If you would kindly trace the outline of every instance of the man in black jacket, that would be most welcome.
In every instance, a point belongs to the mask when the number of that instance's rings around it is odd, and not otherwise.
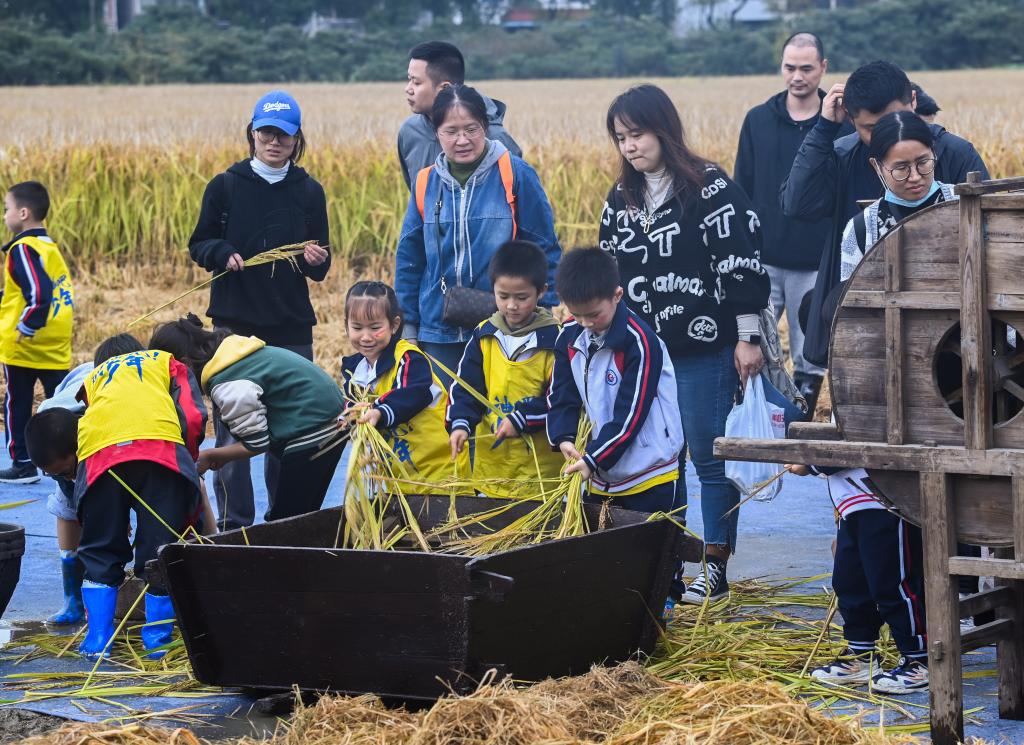
[[[822,312],[826,300],[839,281],[840,243],[843,228],[858,210],[857,200],[874,200],[883,195],[883,186],[867,159],[872,127],[884,114],[901,110],[913,111],[916,103],[911,84],[904,71],[889,62],[877,61],[858,68],[844,84],[835,84],[823,99],[821,116],[804,140],[793,163],[789,176],[780,191],[781,205],[786,216],[806,221],[831,218],[831,224],[819,265],[819,273],[808,303],[808,314],[803,351],[805,359],[819,365],[827,365],[832,315]],[[954,184],[964,182],[969,171],[980,171],[983,178],[988,178],[988,172],[981,158],[971,143],[948,132],[943,127],[931,124],[935,138],[934,149],[937,160],[935,176],[938,181]],[[834,140],[841,126],[849,118],[857,132]]]
[[[818,87],[828,67],[821,40],[813,33],[799,32],[792,35],[783,46],[781,70],[786,89],[748,111],[741,130],[733,178],[749,195],[760,220],[764,238],[762,258],[771,280],[771,301],[778,319],[786,310],[789,332],[789,348],[794,367],[794,379],[809,406],[808,418],[812,417],[825,369],[805,360],[802,353],[804,339],[797,315],[801,300],[814,286],[822,246],[830,232],[830,220],[802,221],[785,216],[778,210],[778,194],[802,142],[818,121],[825,92]],[[843,135],[854,130],[847,124],[838,134]]]

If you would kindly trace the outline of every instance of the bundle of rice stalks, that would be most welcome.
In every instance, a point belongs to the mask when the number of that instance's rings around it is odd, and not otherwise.
[[[112,728],[108,725],[75,723],[64,726],[53,732],[21,740],[19,745],[200,745],[201,741],[192,733],[185,729],[168,730],[134,725],[118,728]]]
[[[270,264],[274,264],[279,261],[287,261],[295,272],[299,271],[297,257],[303,254],[305,243],[297,243],[269,249],[245,260],[245,268]],[[132,327],[162,310],[169,307],[191,294],[198,291],[211,284],[219,278],[229,274],[231,270],[225,270],[196,285],[156,308],[129,323],[128,328]]]

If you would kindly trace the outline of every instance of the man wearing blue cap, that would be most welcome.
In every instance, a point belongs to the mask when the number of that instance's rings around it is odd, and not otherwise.
[[[286,348],[312,360],[312,328],[317,321],[311,304],[307,280],[323,281],[330,266],[328,223],[324,190],[298,163],[307,147],[301,128],[301,112],[298,102],[285,91],[275,90],[258,99],[246,130],[250,157],[231,166],[207,184],[198,221],[189,243],[191,257],[198,264],[212,273],[231,272],[212,283],[207,313],[216,327],[226,328],[239,335],[257,337],[269,345]],[[248,461],[240,461],[221,468],[214,479],[220,529],[230,529],[253,524],[255,508]],[[304,254],[297,257],[298,272],[271,264],[246,267],[246,261],[267,249],[304,242]],[[266,458],[265,476],[271,501],[275,493],[279,461],[269,453]],[[218,448],[234,441],[215,412],[214,423]]]

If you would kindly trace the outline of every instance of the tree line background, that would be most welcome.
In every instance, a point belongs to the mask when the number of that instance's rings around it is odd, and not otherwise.
[[[777,70],[781,42],[795,29],[815,31],[825,40],[832,70],[848,70],[880,56],[914,70],[1024,65],[1024,0],[846,0],[838,10],[809,9],[785,15],[786,19],[753,28],[721,19],[714,26],[675,36],[671,27],[677,4],[663,0],[597,0],[586,19],[544,21],[537,29],[512,33],[481,21],[495,0],[347,0],[341,5],[330,0],[205,0],[205,14],[192,3],[160,2],[116,35],[96,28],[96,0],[0,0],[0,85],[205,82],[212,83],[403,80],[410,46],[426,39],[446,39],[458,45],[466,55],[471,79],[766,74]],[[342,8],[354,26],[306,35],[301,28],[313,11],[327,13]],[[432,22],[424,27],[422,10],[431,10]],[[713,11],[715,0],[693,0]]]

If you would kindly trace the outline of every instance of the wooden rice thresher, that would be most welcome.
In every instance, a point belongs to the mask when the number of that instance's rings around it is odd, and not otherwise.
[[[638,652],[650,653],[661,632],[659,619],[678,561],[700,561],[704,546],[667,520],[647,521],[647,514],[612,508],[605,514],[603,528],[579,537],[553,540],[478,557],[420,550],[411,543],[389,551],[337,549],[345,515],[340,507],[219,534],[209,543],[180,543],[162,547],[157,560],[172,599],[195,676],[204,683],[223,686],[364,693],[411,699],[433,699],[450,691],[471,692],[490,670],[525,681],[587,672],[592,664],[627,659]],[[407,497],[423,531],[447,524],[449,497]],[[469,532],[500,529],[538,505],[527,500]],[[490,510],[506,500],[458,496],[455,507],[461,516]],[[590,526],[603,525],[599,505],[585,505]],[[403,520],[396,504],[389,520]]]
[[[961,652],[997,643],[999,717],[1024,720],[1024,334],[1024,191],[1024,177],[983,182],[974,172],[956,190],[961,200],[924,209],[891,231],[870,250],[851,278],[834,320],[830,353],[829,378],[836,424],[793,425],[788,441],[765,441],[723,438],[716,441],[715,455],[728,459],[865,467],[889,504],[907,519],[923,527],[932,738],[937,745],[951,745],[963,739]],[[995,576],[996,588],[958,600],[956,575]],[[957,541],[996,548],[996,558],[985,559],[957,556]],[[996,619],[960,636],[959,618],[995,609]]]

